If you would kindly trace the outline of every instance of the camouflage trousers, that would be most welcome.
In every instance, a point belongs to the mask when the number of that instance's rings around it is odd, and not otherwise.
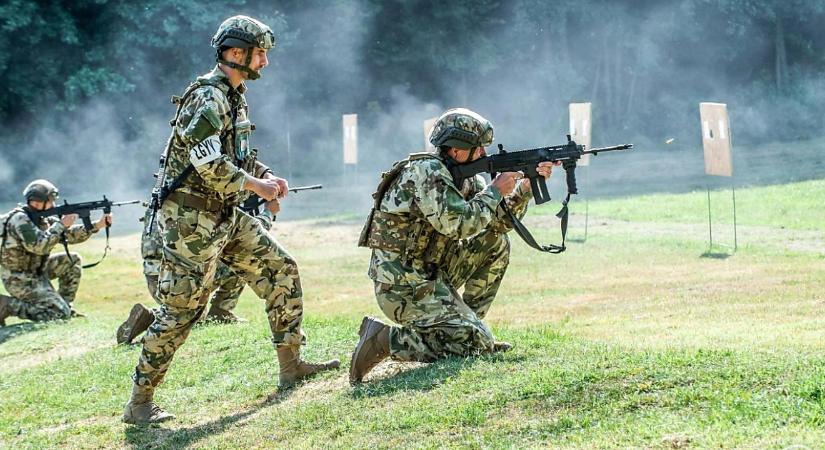
[[[303,308],[301,284],[296,262],[262,226],[260,222],[245,214],[230,210],[223,214],[201,211],[180,206],[168,200],[161,209],[158,222],[164,239],[163,255],[156,293],[161,306],[155,313],[155,319],[144,337],[142,350],[133,379],[136,384],[156,386],[161,382],[177,349],[184,343],[193,326],[200,318],[206,306],[218,263],[223,262],[233,272],[242,278],[265,303],[274,346],[299,346],[306,340],[301,329]]]
[[[509,262],[510,245],[506,234],[486,232],[457,246],[447,255],[444,267],[433,279],[414,284],[388,284],[375,281],[375,293],[379,306],[386,316],[400,325],[392,327],[390,333],[390,344],[391,356],[396,360],[430,362],[450,355],[465,356],[484,353],[492,350],[494,339],[492,332],[482,320],[486,315],[497,293]],[[463,294],[457,291],[463,287]]]
[[[57,253],[49,256],[40,275],[22,272],[3,272],[2,280],[6,289],[12,297],[10,303],[12,314],[17,317],[33,321],[45,321],[70,318],[71,312],[71,304],[74,300],[81,278],[81,258],[77,253],[71,252],[71,261],[65,253]],[[58,280],[58,290],[56,291],[51,282],[54,278]]]
[[[213,285],[214,291],[211,296],[210,303],[212,308],[216,308],[226,311],[233,311],[237,305],[239,298],[243,291],[246,284],[245,280],[233,272],[226,264],[219,262],[215,273]],[[160,303],[156,294],[159,275],[144,271],[147,287],[154,300]]]

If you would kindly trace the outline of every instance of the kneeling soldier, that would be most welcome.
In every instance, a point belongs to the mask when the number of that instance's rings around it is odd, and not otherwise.
[[[52,208],[59,194],[57,189],[49,180],[34,180],[24,189],[25,205],[20,205],[2,217],[2,244],[0,248],[0,276],[4,286],[11,296],[0,295],[0,325],[4,325],[6,317],[13,316],[34,321],[46,321],[81,316],[71,307],[79,286],[82,270],[80,256],[76,253],[51,253],[52,249],[64,239],[67,244],[83,243],[94,233],[112,223],[111,214],[105,214],[95,223],[92,230],[86,230],[82,224],[74,225],[78,215],[72,214],[58,219],[54,217],[35,218],[31,213]],[[58,279],[58,290],[53,289],[51,279]]]
[[[495,297],[509,263],[510,244],[506,234],[513,227],[500,204],[503,199],[518,218],[525,214],[531,196],[529,179],[517,184],[520,173],[501,173],[488,186],[480,175],[456,185],[449,171],[451,165],[470,162],[485,156],[485,148],[493,141],[493,127],[485,118],[469,110],[461,108],[446,111],[436,122],[430,134],[430,142],[438,149],[437,153],[419,153],[395,164],[391,170],[385,173],[374,196],[375,204],[362,233],[359,245],[373,249],[369,269],[378,304],[385,315],[401,326],[389,326],[374,318],[364,317],[359,332],[360,340],[352,356],[349,382],[358,384],[374,366],[387,357],[403,361],[429,362],[452,355],[465,356],[508,350],[511,344],[495,341],[492,332],[483,321]],[[542,163],[537,169],[545,178],[550,175],[553,163]],[[463,296],[457,293],[463,285]]]

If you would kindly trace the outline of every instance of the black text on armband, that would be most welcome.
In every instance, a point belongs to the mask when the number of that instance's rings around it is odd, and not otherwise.
[[[221,155],[221,144],[219,138],[213,135],[205,139],[190,150],[190,161],[196,167],[210,162],[220,157]]]

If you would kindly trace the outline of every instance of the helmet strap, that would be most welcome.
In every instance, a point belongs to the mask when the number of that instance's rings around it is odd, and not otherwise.
[[[231,68],[245,72],[250,80],[256,80],[260,78],[260,73],[251,69],[249,66],[251,63],[253,49],[251,48],[246,49],[247,53],[245,65],[243,65],[223,59],[219,48],[217,52],[217,57],[216,59],[218,63],[223,64]]]
[[[478,146],[477,146],[470,148],[470,151],[467,162],[469,162],[468,163],[473,161],[473,158],[478,148]]]

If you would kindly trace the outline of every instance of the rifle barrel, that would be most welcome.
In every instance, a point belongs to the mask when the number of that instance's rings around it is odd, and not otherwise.
[[[131,200],[133,201],[114,202],[113,201],[112,206],[120,206],[132,204],[137,204],[141,202],[141,200]]]
[[[623,144],[625,145],[620,145],[608,147],[595,148],[587,150],[582,153],[586,154],[596,154],[600,152],[615,151],[621,150],[625,150],[633,148],[633,144]]]
[[[316,185],[301,186],[288,189],[289,191],[293,192],[297,192],[301,191],[308,190],[322,189],[324,187],[320,184],[314,184]]]
[[[314,184],[316,185],[301,186],[288,189],[288,191],[293,192],[297,192],[307,190],[315,190],[324,188],[321,184]],[[257,201],[255,206],[256,208],[261,206],[267,202],[264,198],[259,198]]]

